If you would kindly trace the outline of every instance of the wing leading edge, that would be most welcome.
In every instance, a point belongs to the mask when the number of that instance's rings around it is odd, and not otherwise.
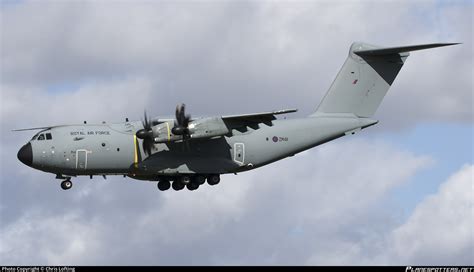
[[[222,116],[221,118],[225,121],[246,121],[254,123],[259,123],[265,121],[271,121],[276,119],[275,115],[277,115],[291,113],[297,112],[297,109],[286,109],[282,110],[268,112],[256,113],[247,114],[233,115]]]
[[[272,121],[276,119],[276,115],[278,115],[296,112],[298,109],[286,109],[282,110],[267,112],[257,113],[234,115],[221,116],[222,120],[229,129],[236,129],[245,131],[248,126],[254,129],[258,129],[260,124],[262,123],[269,126],[272,126]]]

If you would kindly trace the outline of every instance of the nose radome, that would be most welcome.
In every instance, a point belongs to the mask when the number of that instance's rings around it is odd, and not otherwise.
[[[19,160],[23,163],[28,166],[30,166],[32,165],[33,157],[31,143],[28,143],[22,147],[21,148],[18,153],[17,156]]]

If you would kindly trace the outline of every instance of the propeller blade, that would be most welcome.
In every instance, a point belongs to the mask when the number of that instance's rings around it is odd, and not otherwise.
[[[138,130],[136,133],[137,138],[139,138],[143,140],[142,142],[142,146],[144,151],[147,156],[151,155],[151,151],[154,144],[153,134],[152,127],[152,123],[148,118],[147,114],[145,109],[144,114],[144,118],[142,121],[143,129]]]
[[[142,122],[143,126],[145,130],[149,130],[151,128],[149,120],[147,117],[147,114],[145,109],[144,114],[144,120]]]
[[[182,113],[181,115],[182,111],[182,104],[178,104],[176,107],[175,115],[176,119],[176,124],[179,126],[181,126],[182,122],[181,123],[182,118],[181,120]]]
[[[151,150],[154,143],[153,144],[153,139],[152,139],[148,137],[143,140],[143,149],[145,153],[147,156],[151,155]]]
[[[185,105],[186,104],[182,103],[176,106],[175,117],[176,115],[175,125],[173,129],[172,130],[173,134],[178,135],[183,135],[183,136],[189,133],[188,128],[188,127],[191,117],[190,115],[186,115],[185,110]]]
[[[185,123],[186,121],[185,108],[185,104],[181,104],[181,112],[180,110],[181,117],[180,115],[181,119],[180,122],[183,127],[187,127],[187,124]]]

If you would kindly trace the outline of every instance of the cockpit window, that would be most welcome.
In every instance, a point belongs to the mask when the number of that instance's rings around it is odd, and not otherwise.
[[[52,137],[51,130],[49,129],[45,130],[43,130],[38,132],[37,134],[32,137],[31,141],[38,140],[52,140]]]

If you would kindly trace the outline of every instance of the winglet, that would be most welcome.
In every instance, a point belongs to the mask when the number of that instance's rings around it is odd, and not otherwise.
[[[395,54],[408,52],[413,51],[426,49],[439,47],[455,45],[459,44],[461,43],[435,43],[431,44],[415,45],[410,46],[392,47],[383,48],[379,48],[364,50],[356,50],[352,52],[360,56],[377,56]]]

